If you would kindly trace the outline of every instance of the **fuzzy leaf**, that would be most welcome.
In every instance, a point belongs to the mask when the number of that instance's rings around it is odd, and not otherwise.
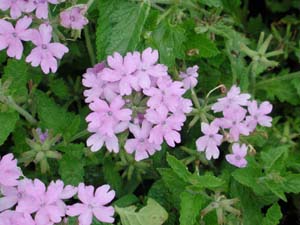
[[[280,207],[277,202],[269,208],[265,217],[263,218],[262,225],[278,225],[280,222],[281,217],[282,219],[282,215]]]
[[[175,157],[169,154],[167,154],[167,161],[169,165],[178,176],[179,177],[184,181],[187,182],[190,176],[192,176],[192,174],[190,173],[185,165]]]
[[[150,198],[148,198],[147,205],[138,211],[139,212],[136,211],[137,207],[135,206],[131,206],[124,208],[115,207],[116,211],[120,216],[122,224],[125,225],[161,225],[167,220],[168,216],[168,214],[165,209],[161,206],[154,200]]]
[[[8,137],[10,133],[14,130],[17,120],[18,122],[19,117],[18,113],[14,111],[10,111],[12,112],[0,112],[0,122],[1,126],[0,137],[0,145],[2,145]]]

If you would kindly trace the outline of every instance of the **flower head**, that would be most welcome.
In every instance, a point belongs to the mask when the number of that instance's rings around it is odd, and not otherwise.
[[[186,71],[187,72],[181,72],[179,76],[183,79],[182,81],[186,90],[189,89],[193,88],[197,85],[198,81],[197,79],[198,75],[198,72],[197,72],[199,68],[197,65],[192,66],[194,67],[188,67]]]
[[[79,219],[79,225],[90,225],[92,222],[93,215],[100,221],[106,223],[113,223],[114,221],[113,214],[114,216],[114,208],[111,206],[106,206],[111,202],[115,196],[115,191],[111,190],[109,185],[104,185],[97,188],[94,193],[94,186],[85,186],[82,182],[78,187],[78,197],[81,202],[67,207],[67,215],[72,216],[79,216],[78,221]]]
[[[86,11],[86,7],[83,7],[75,6],[60,13],[60,22],[63,27],[68,28],[79,30],[83,29],[83,28],[88,22],[87,18],[85,17],[84,16],[84,15]]]
[[[17,161],[16,159],[12,159],[14,158],[13,154],[5,154],[0,161],[0,186],[15,186],[18,184],[18,180],[22,173],[19,167],[17,167]]]
[[[266,116],[272,111],[272,105],[267,101],[263,102],[258,106],[257,100],[256,102],[255,100],[248,103],[248,111],[250,115],[251,116],[247,116],[247,119],[250,125],[255,128],[257,124],[262,125],[260,126],[270,127],[272,126],[271,121],[272,123],[272,119],[270,116]]]
[[[226,160],[231,164],[237,167],[242,168],[246,166],[247,165],[247,161],[246,161],[245,157],[247,154],[247,147],[245,144],[239,145],[238,143],[234,143],[232,147],[232,154],[227,154],[226,156]]]

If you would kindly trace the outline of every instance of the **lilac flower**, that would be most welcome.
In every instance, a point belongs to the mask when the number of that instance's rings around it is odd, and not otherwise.
[[[44,143],[48,137],[49,136],[48,131],[47,129],[45,132],[42,132],[41,128],[37,128],[36,131],[39,137],[41,143]]]
[[[135,160],[138,161],[145,159],[149,157],[149,155],[152,155],[157,151],[161,149],[161,146],[157,144],[149,142],[149,136],[152,126],[153,125],[146,120],[145,119],[142,123],[142,127],[140,128],[139,126],[132,124],[128,127],[133,134],[135,138],[129,139],[128,138],[125,144],[125,150],[131,155],[134,151],[135,153]]]
[[[115,196],[115,192],[112,190],[109,191],[110,187],[109,185],[105,185],[98,187],[94,193],[94,186],[86,186],[81,182],[78,187],[78,198],[83,203],[77,203],[67,207],[67,215],[72,216],[79,216],[79,225],[90,225],[92,222],[93,215],[100,221],[106,223],[114,223],[113,213],[114,215],[114,208],[111,206],[106,206],[111,202]]]
[[[203,134],[204,132],[204,136],[198,138],[196,142],[197,150],[200,151],[205,151],[206,158],[209,160],[212,158],[217,159],[219,156],[219,150],[217,146],[221,145],[223,136],[219,134],[218,135],[219,129],[219,127],[214,124],[214,122],[213,121],[210,125],[206,123],[202,122],[201,125],[201,130]]]
[[[39,28],[39,33],[36,29],[33,33],[33,37],[32,41],[36,46],[26,58],[26,62],[30,63],[34,67],[38,67],[36,66],[41,65],[41,67],[44,73],[47,74],[51,71],[51,72],[55,73],[57,69],[57,60],[55,59],[60,59],[62,58],[64,54],[68,52],[68,48],[62,44],[60,43],[50,43],[52,35],[52,28],[50,25],[42,24]]]
[[[63,27],[68,28],[79,30],[83,29],[83,28],[88,22],[87,18],[84,17],[84,15],[86,11],[86,7],[81,7],[78,6],[74,7],[70,8],[72,9],[68,9],[60,13],[60,23]]]
[[[238,141],[240,134],[247,135],[245,136],[249,135],[250,131],[245,122],[244,121],[245,116],[246,114],[246,110],[240,107],[236,107],[238,108],[231,108],[227,110],[224,111],[224,118],[219,119],[218,121],[218,125],[223,128],[228,129],[230,129],[229,133],[231,138],[235,141]]]
[[[15,186],[18,184],[18,180],[22,173],[19,167],[17,167],[17,161],[16,159],[12,159],[14,158],[13,154],[5,154],[0,161],[0,186]]]
[[[24,4],[25,4],[23,0],[1,0],[0,3],[0,9],[4,11],[10,9],[10,16],[14,19],[15,19],[19,18],[22,14],[22,12],[24,8]]]
[[[0,214],[0,225],[36,225],[30,214],[22,213],[14,211],[8,210],[1,213]]]
[[[49,5],[48,5],[49,3],[54,4],[58,4],[58,0],[34,0],[34,2],[36,9],[36,14],[37,18],[42,19],[47,19],[48,17],[48,11]]]
[[[148,109],[145,118],[152,123],[156,125],[151,129],[150,133],[149,142],[153,143],[157,145],[161,145],[163,141],[163,139],[165,139],[168,145],[172,147],[175,147],[175,143],[180,143],[181,139],[180,135],[178,131],[182,129],[181,128],[186,117],[182,114],[176,114],[168,116],[168,112],[165,107],[160,107],[155,110],[151,109]]]
[[[87,146],[90,147],[92,152],[95,152],[101,149],[104,143],[108,151],[118,153],[119,151],[119,146],[118,139],[114,134],[110,136],[101,134],[102,133],[97,132],[91,136],[87,139]],[[115,130],[114,132],[116,132]]]
[[[32,22],[32,19],[28,17],[22,17],[24,18],[18,20],[16,24],[15,29],[11,23],[4,20],[0,19],[0,50],[2,50],[8,48],[7,50],[7,54],[9,57],[13,57],[17,59],[21,59],[23,51],[23,46],[22,41],[27,41],[31,40],[32,29],[28,29]]]
[[[30,184],[26,186],[25,195],[18,203],[16,210],[20,212],[29,213],[35,213],[35,219],[36,225],[41,225],[52,224],[61,222],[63,216],[65,216],[66,206],[62,199],[67,199],[71,197],[76,194],[76,189],[70,186],[64,187],[63,181],[51,182],[46,191],[46,186],[40,180],[36,179]]]
[[[125,103],[120,96],[115,97],[109,106],[105,101],[98,99],[91,103],[89,107],[94,111],[85,118],[88,123],[89,121],[88,130],[92,132],[99,132],[103,135],[111,136],[115,134],[114,130],[118,127],[118,129],[125,130],[127,127],[131,118],[132,111],[130,109],[122,108]]]
[[[105,68],[105,64],[103,63],[98,63],[92,68],[87,69],[86,73],[83,76],[82,84],[86,87],[91,88],[89,89],[84,91],[84,96],[86,97],[85,101],[88,103],[92,102],[98,98],[105,99],[110,102],[117,96],[118,90],[118,84],[105,81],[101,79],[101,71]]]
[[[250,116],[247,116],[246,120],[248,121],[251,127],[256,127],[257,124],[262,125],[260,126],[270,127],[272,126],[271,121],[272,123],[272,118],[269,116],[265,116],[268,114],[272,111],[272,105],[267,101],[261,103],[259,107],[256,100],[255,102],[255,100],[248,103],[248,111],[250,114]]]
[[[198,75],[198,72],[197,72],[199,68],[197,65],[192,66],[194,67],[188,67],[186,71],[187,72],[181,72],[179,76],[182,78],[183,85],[186,90],[193,88],[197,85],[198,81],[197,79]]]
[[[148,96],[150,96],[149,101],[148,99],[147,105],[151,108],[155,109],[163,105],[170,111],[172,112],[176,112],[182,98],[181,96],[185,93],[185,89],[182,88],[183,83],[178,81],[173,82],[169,79],[165,78],[162,78],[157,81],[157,88],[155,87],[151,87],[150,89],[144,90],[144,93]]]
[[[248,100],[250,97],[250,95],[248,94],[240,94],[240,88],[235,85],[233,85],[226,95],[226,97],[220,98],[219,98],[217,103],[216,103],[212,106],[212,110],[215,112],[220,112],[230,108],[236,108],[239,106],[245,106],[248,104]]]
[[[232,154],[227,154],[226,156],[226,160],[231,164],[237,167],[241,168],[246,167],[247,163],[245,157],[247,154],[247,146],[244,144],[241,145],[241,147],[238,143],[234,143],[232,147]]]
[[[140,88],[145,89],[146,89],[150,88],[151,84],[151,77],[153,78],[157,78],[161,77],[166,76],[168,75],[166,66],[161,64],[156,64],[158,60],[158,51],[156,50],[152,50],[151,48],[147,48],[142,52],[140,60],[138,64],[138,69],[136,73],[137,78],[137,82]]]
[[[136,77],[135,77],[134,73],[136,70],[138,65],[139,55],[134,53],[127,53],[127,54],[124,58],[118,53],[114,53],[114,55],[107,58],[107,62],[110,67],[111,68],[105,68],[102,72],[102,79],[105,81],[114,82],[118,81],[119,83],[119,88],[121,96],[125,95],[129,95],[132,93],[132,89],[138,90]]]

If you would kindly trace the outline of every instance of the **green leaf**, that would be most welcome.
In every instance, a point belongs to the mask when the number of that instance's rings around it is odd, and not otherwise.
[[[222,1],[220,0],[199,0],[200,3],[206,5],[210,7],[215,7],[219,8],[217,7],[222,7]]]
[[[58,97],[62,99],[68,99],[70,96],[70,92],[69,88],[66,84],[63,79],[50,79],[49,81],[49,85],[52,92]]]
[[[12,112],[0,112],[0,122],[1,126],[0,137],[0,145],[2,145],[8,137],[10,133],[14,130],[17,120],[18,122],[19,117],[18,113],[14,111],[10,111]]]
[[[189,51],[193,50],[194,53],[192,57],[201,58],[208,58],[213,57],[219,54],[220,53],[215,44],[215,43],[210,40],[203,35],[191,35],[193,36],[189,37],[187,42],[186,43],[186,47],[187,51]]]
[[[127,195],[126,195],[120,198],[116,201],[114,202],[114,206],[115,205],[119,207],[125,207],[136,203],[140,201],[139,200],[134,194],[129,194]]]
[[[283,187],[285,192],[290,193],[296,193],[294,194],[300,193],[300,174],[290,174],[286,176],[285,177],[284,176],[285,180]]]
[[[73,114],[75,113],[67,112],[65,109],[58,105],[50,98],[44,93],[36,90],[36,104],[38,116],[40,120],[42,127],[48,129],[53,129],[55,134],[62,134],[67,141],[77,132],[80,125],[80,116]]]
[[[219,178],[214,176],[214,175],[207,173],[204,175],[200,176],[196,173],[191,176],[193,177],[190,177],[189,181],[193,186],[194,188],[198,189],[202,189],[206,188],[211,189],[217,188],[223,185],[224,183],[224,181],[223,180]]]
[[[198,216],[199,217],[201,209],[205,202],[205,200],[202,195],[196,194],[191,193],[191,192],[186,191],[182,193],[180,197],[181,201],[180,208],[180,225],[192,225],[196,224],[197,220]]]
[[[103,59],[105,55],[108,55],[117,52],[124,55],[126,52],[135,50],[137,46],[140,41],[141,36],[144,25],[149,13],[150,9],[150,5],[148,2],[144,1],[140,4],[133,3],[129,2],[123,2],[116,4],[109,5],[111,1],[101,1],[99,5],[100,8],[99,13],[100,11],[100,16],[98,20],[97,35],[97,41],[98,58]],[[104,12],[104,15],[101,14],[107,8],[108,12]],[[103,21],[103,26],[101,29],[102,23]],[[105,14],[108,17],[104,17]],[[105,48],[105,51],[102,49]],[[105,22],[105,20],[109,20]]]
[[[165,209],[161,206],[154,200],[150,198],[148,198],[147,205],[138,211],[139,212],[136,211],[137,207],[135,206],[131,206],[124,208],[115,207],[116,212],[119,214],[121,219],[122,225],[161,225],[167,220],[168,216],[168,214]]]
[[[11,82],[9,89],[10,93],[10,94],[17,102],[21,102],[25,101],[28,95],[27,85],[28,77],[28,65],[24,61],[20,60],[9,59],[7,65],[4,69],[3,81],[4,80],[10,80]]]
[[[170,67],[174,66],[175,64],[175,59],[178,58],[183,58],[185,54],[184,52],[184,48],[183,43],[185,42],[186,38],[185,33],[185,29],[178,25],[171,25],[165,21],[162,21],[158,26],[152,33],[151,38],[147,41],[149,41],[149,45],[156,49],[158,49],[160,56],[160,62]]]
[[[75,185],[75,186],[84,181],[83,176],[84,178],[84,162],[82,158],[84,152],[84,148],[85,148],[83,144],[69,144],[69,145],[61,147],[59,149],[64,152],[63,156],[61,160],[59,160],[59,169],[58,171],[63,181],[67,184]]]
[[[265,151],[261,152],[261,157],[264,163],[264,168],[268,171],[274,170],[274,169],[279,171],[283,169],[284,165],[285,162],[287,158],[288,148],[290,146],[285,146],[284,145],[277,147],[278,148],[272,146],[271,148]]]
[[[116,192],[117,196],[121,196],[123,192],[122,185],[122,179],[111,158],[112,157],[106,157],[104,158],[103,167],[103,171],[105,180]]]
[[[280,222],[281,217],[282,219],[282,215],[280,207],[278,204],[279,203],[276,203],[272,205],[268,210],[265,217],[264,217],[262,221],[262,225],[278,225]]]
[[[167,161],[169,165],[172,169],[183,181],[188,182],[190,176],[191,178],[192,174],[190,173],[185,165],[175,157],[169,154],[167,154]]]

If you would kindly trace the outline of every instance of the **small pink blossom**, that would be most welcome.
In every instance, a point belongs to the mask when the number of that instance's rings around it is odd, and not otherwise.
[[[226,160],[231,164],[237,167],[241,168],[246,167],[247,163],[245,157],[247,154],[247,147],[245,144],[239,145],[238,143],[234,143],[232,147],[232,154],[227,154],[226,156]]]
[[[50,71],[54,73],[57,71],[57,59],[61,59],[65,53],[69,51],[67,47],[64,45],[60,43],[50,43],[52,36],[52,27],[49,25],[43,24],[39,26],[39,31],[35,30],[35,32],[33,32],[33,37],[32,41],[36,46],[27,57],[26,62],[30,63],[34,67],[41,65],[42,71],[47,75]]]
[[[4,11],[10,9],[10,15],[13,19],[17,19],[18,18],[22,15],[22,11],[24,10],[24,6],[25,2],[24,0],[1,0],[0,3],[0,9]]]
[[[23,46],[22,41],[27,41],[31,40],[32,32],[34,30],[28,28],[31,24],[32,23],[32,19],[28,17],[23,17],[17,21],[15,29],[11,23],[5,20],[0,19],[0,50],[6,49],[7,47],[7,54],[10,58],[11,57],[18,59],[21,59],[23,51]]]
[[[238,108],[231,108],[223,112],[224,114],[224,118],[220,118],[218,121],[218,125],[223,128],[225,129],[229,129],[230,139],[231,137],[234,141],[238,141],[239,139],[240,134],[247,135],[245,136],[249,135],[250,131],[246,124],[244,120],[246,114],[246,110],[240,107],[236,107]]]
[[[152,143],[149,142],[149,136],[152,126],[153,125],[146,120],[144,120],[141,127],[140,127],[136,125],[132,124],[128,127],[133,134],[135,138],[127,139],[126,143],[125,144],[125,150],[131,155],[134,151],[135,153],[135,160],[138,161],[145,159],[149,157],[149,155],[152,155],[157,151],[161,149],[161,146],[156,144]]]
[[[221,145],[223,136],[219,134],[218,135],[219,129],[219,127],[214,124],[214,122],[213,121],[210,125],[206,123],[202,122],[201,125],[201,130],[204,135],[204,136],[198,138],[196,142],[197,150],[200,151],[205,151],[206,158],[209,160],[212,158],[217,159],[219,156],[219,150],[217,146]]]
[[[180,133],[177,131],[180,131],[186,118],[183,114],[178,114],[168,115],[168,112],[165,107],[160,107],[155,110],[151,109],[147,110],[145,117],[148,121],[154,124],[154,127],[151,129],[150,134],[149,140],[151,143],[155,143],[157,145],[161,145],[163,141],[163,139],[165,139],[168,145],[172,147],[175,147],[175,143],[180,143],[181,141]]]
[[[248,94],[240,94],[240,88],[235,85],[233,85],[226,95],[226,97],[220,98],[218,99],[217,103],[213,104],[212,109],[215,112],[219,112],[232,108],[236,108],[240,106],[245,106],[248,104],[248,100],[250,97],[250,95]]]
[[[250,115],[246,118],[249,123],[251,127],[256,127],[257,124],[262,125],[260,126],[270,127],[272,126],[271,121],[272,123],[272,118],[269,116],[265,116],[268,114],[272,111],[272,105],[267,101],[263,102],[258,106],[257,100],[256,102],[255,100],[248,103],[248,111]]]
[[[91,103],[89,107],[94,111],[85,118],[88,123],[89,121],[88,130],[92,132],[100,132],[101,134],[111,136],[115,134],[115,129],[121,129],[125,130],[128,126],[129,122],[131,118],[132,111],[123,107],[125,103],[123,99],[119,96],[115,97],[109,106],[105,101],[98,99]]]
[[[83,7],[75,6],[60,13],[60,22],[63,27],[68,28],[79,30],[83,29],[83,28],[88,22],[87,18],[84,17],[84,15],[86,11],[86,7]]]
[[[35,0],[33,1],[35,5],[36,10],[35,14],[36,13],[37,18],[42,19],[46,19],[48,18],[49,4],[49,3],[53,4],[57,4],[59,3],[58,0]]]
[[[16,159],[12,159],[14,158],[13,154],[5,154],[0,161],[0,187],[3,186],[15,186],[18,184],[18,180],[19,178],[22,174],[21,170],[18,166],[17,168],[17,161]]]
[[[188,67],[186,71],[187,72],[181,72],[179,76],[182,78],[183,85],[186,90],[193,88],[197,85],[198,81],[197,76],[198,78],[198,72],[197,72],[199,68],[197,65],[192,66],[194,67]]]
[[[113,223],[114,221],[113,214],[114,216],[114,208],[111,206],[106,206],[111,202],[115,196],[115,191],[111,190],[109,185],[105,185],[98,187],[94,193],[94,186],[85,186],[82,182],[78,187],[78,198],[83,203],[77,203],[67,207],[67,215],[72,216],[79,216],[78,220],[80,225],[91,225],[92,221],[94,215],[99,221],[107,223]]]
[[[8,210],[1,213],[0,214],[0,225],[36,225],[30,214],[22,213],[14,211]]]
[[[119,151],[119,145],[118,138],[114,134],[110,136],[101,134],[102,133],[97,132],[96,133],[90,136],[87,140],[87,146],[90,147],[92,152],[96,152],[100,150],[105,143],[105,145],[108,151],[118,153]],[[115,129],[114,132],[116,132]]]

